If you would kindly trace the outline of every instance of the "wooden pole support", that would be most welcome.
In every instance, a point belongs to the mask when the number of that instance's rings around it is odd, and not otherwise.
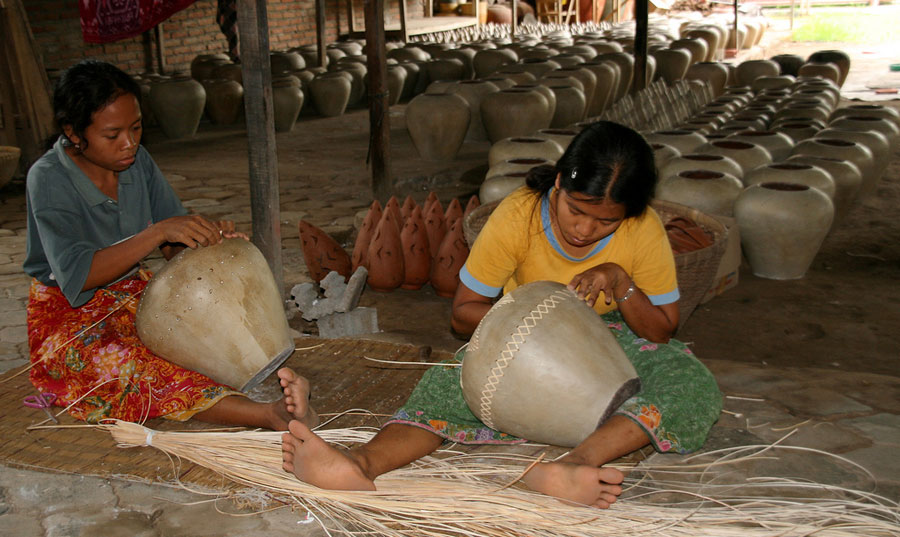
[[[390,125],[386,67],[384,20],[384,0],[365,0],[365,24],[367,57],[369,112],[370,122],[369,161],[371,165],[371,181],[373,196],[384,204],[392,194],[392,186],[390,176]]]

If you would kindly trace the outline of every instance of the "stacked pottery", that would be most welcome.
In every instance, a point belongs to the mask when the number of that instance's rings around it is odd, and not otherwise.
[[[550,139],[537,137],[514,137],[501,140],[491,146],[488,155],[489,168],[503,161],[520,158],[542,158],[554,164],[562,155],[564,150],[559,144]]]
[[[731,217],[733,213],[734,202],[744,189],[740,180],[732,175],[726,173],[704,170],[685,170],[661,180],[657,187],[656,194],[657,198],[693,207],[705,213],[721,215]]]
[[[319,114],[326,117],[332,117],[342,115],[346,109],[350,100],[352,86],[351,75],[339,72],[327,72],[315,76],[309,84],[311,100]]]
[[[152,85],[150,91],[150,104],[154,114],[167,137],[171,139],[180,139],[194,136],[196,132],[205,107],[206,99],[206,91],[200,83],[187,76],[178,76],[168,79],[160,80]]]
[[[425,93],[417,96],[410,101],[406,109],[407,127],[415,147],[422,158],[434,160],[451,160],[456,156],[466,136],[471,116],[469,106],[464,98],[456,94],[431,94]]]
[[[760,277],[772,279],[798,279],[805,275],[831,226],[835,210],[830,199],[818,189],[791,183],[763,183],[750,186],[744,190],[735,202],[734,212],[740,231],[743,250],[754,274]]]

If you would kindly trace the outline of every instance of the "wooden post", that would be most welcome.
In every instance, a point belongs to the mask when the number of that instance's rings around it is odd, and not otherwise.
[[[317,47],[318,67],[326,67],[326,54],[325,31],[326,20],[325,11],[325,0],[315,0],[316,37],[317,41]]]
[[[165,38],[163,32],[163,23],[161,22],[154,27],[154,34],[157,51],[157,64],[158,72],[161,76],[165,74],[167,67],[165,56]]]
[[[735,56],[738,54],[741,48],[740,43],[738,43],[739,34],[738,33],[738,29],[739,25],[738,20],[738,0],[734,0],[733,6],[734,14],[734,19],[733,32],[734,38]]]
[[[510,0],[511,4],[511,39],[515,37],[517,30],[517,4],[518,0]]]
[[[648,0],[635,0],[635,20],[636,26],[635,30],[634,53],[635,64],[634,79],[631,90],[631,94],[635,95],[647,86],[647,49],[648,27]]]
[[[400,21],[401,27],[401,38],[404,43],[408,43],[409,37],[407,26],[407,9],[406,0],[399,0]],[[383,8],[381,11],[383,12]]]
[[[240,50],[243,80],[246,123],[248,139],[249,172],[252,224],[252,241],[263,253],[275,277],[279,291],[284,295],[283,283],[279,193],[270,64],[266,0],[242,0],[237,3],[240,38]]]
[[[368,77],[368,88],[370,127],[369,158],[367,159],[371,164],[371,181],[373,196],[384,204],[389,198],[393,191],[390,175],[390,127],[386,67],[384,21],[384,0],[365,0],[365,23]]]

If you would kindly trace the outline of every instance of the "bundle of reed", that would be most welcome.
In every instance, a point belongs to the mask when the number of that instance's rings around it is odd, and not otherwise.
[[[648,472],[676,476],[688,473],[704,475],[717,467],[776,449],[772,446],[740,447],[715,453],[713,461],[671,466],[645,462],[631,469],[626,484],[635,493],[606,510],[575,506],[510,484],[517,480],[533,457],[507,454],[454,455],[427,458],[378,478],[376,491],[332,491],[305,484],[282,470],[281,434],[277,432],[160,432],[132,423],[119,421],[102,425],[123,448],[150,445],[170,455],[192,461],[253,489],[265,491],[280,501],[309,511],[329,534],[353,535],[362,531],[390,537],[427,536],[512,536],[583,537],[614,535],[623,537],[653,535],[704,537],[817,536],[821,537],[900,536],[900,509],[897,502],[869,493],[815,483],[776,478],[755,479],[738,486],[701,480],[701,486],[688,485],[680,488],[678,481],[647,480]],[[340,445],[366,441],[375,433],[371,430],[335,429],[316,431],[326,441]],[[763,488],[770,494],[765,497],[755,495],[753,489]],[[771,490],[786,492],[772,498]]]

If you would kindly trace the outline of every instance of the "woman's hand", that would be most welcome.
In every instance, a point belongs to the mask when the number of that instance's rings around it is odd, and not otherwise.
[[[224,234],[216,224],[198,215],[187,215],[168,218],[154,225],[162,235],[162,243],[170,243],[183,244],[188,247],[194,249],[200,246],[208,246],[223,241]]]
[[[620,265],[613,263],[603,263],[578,274],[571,280],[567,287],[576,293],[578,297],[585,301],[589,306],[593,307],[601,292],[605,295],[605,304],[610,304],[615,298],[623,296],[626,292],[631,282],[630,278]]]
[[[242,232],[236,231],[235,224],[233,221],[227,220],[216,221],[215,224],[219,230],[222,237],[225,238],[241,238],[250,241],[249,236]]]

